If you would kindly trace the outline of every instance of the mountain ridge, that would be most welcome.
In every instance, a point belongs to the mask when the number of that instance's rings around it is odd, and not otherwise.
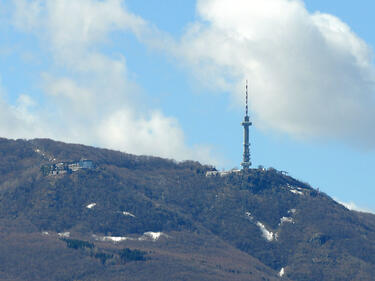
[[[49,253],[37,255],[38,267],[31,270],[36,278],[24,273],[18,276],[10,269],[15,266],[0,267],[0,281],[3,274],[12,274],[12,280],[46,280],[40,276],[46,262],[44,257],[59,252],[66,256],[65,264],[74,259],[78,265],[69,272],[61,267],[52,280],[98,280],[124,280],[123,273],[131,274],[133,280],[170,280],[263,280],[350,280],[371,280],[375,272],[375,215],[350,211],[327,195],[298,180],[273,169],[251,169],[247,172],[235,173],[207,177],[206,173],[215,168],[192,161],[178,162],[157,157],[139,156],[76,144],[67,144],[46,139],[22,140],[0,139],[0,225],[2,240],[18,249],[11,254],[18,258],[24,248],[36,253],[45,241]],[[40,167],[53,163],[78,161],[82,159],[90,159],[96,166],[92,169],[83,169],[60,175],[43,175]],[[126,248],[130,251],[145,251],[146,260],[122,263],[120,251]],[[68,233],[77,249],[71,248],[60,238],[58,234]],[[156,239],[139,239],[149,232],[166,234]],[[98,237],[123,237],[122,241],[116,243],[98,239]],[[5,260],[11,249],[3,246],[0,261]],[[11,237],[25,237],[24,246]],[[30,268],[30,259],[23,259],[24,268]],[[85,247],[86,243],[93,243],[92,249]],[[55,263],[51,262],[50,268],[59,268]]]

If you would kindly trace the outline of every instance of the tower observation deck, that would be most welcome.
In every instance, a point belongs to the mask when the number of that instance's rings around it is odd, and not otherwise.
[[[243,168],[243,170],[247,170],[251,166],[250,155],[250,151],[249,132],[249,128],[252,124],[248,115],[248,84],[246,80],[246,111],[245,115],[244,120],[241,124],[244,128],[244,145],[243,160],[241,164]]]

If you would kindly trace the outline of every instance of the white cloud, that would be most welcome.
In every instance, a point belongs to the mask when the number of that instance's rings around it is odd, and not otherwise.
[[[42,12],[43,6],[43,0],[26,1],[28,0],[15,0],[13,1],[15,8],[15,12],[13,15],[13,21],[14,25],[20,29],[28,30],[28,31],[32,30],[40,25],[39,20]]]
[[[375,213],[371,210],[366,208],[363,208],[357,205],[353,202],[343,202],[336,199],[334,200],[336,201],[340,204],[347,208],[348,210],[352,210],[361,212],[370,213]]]
[[[370,47],[351,30],[349,26],[333,15],[317,13],[309,13],[301,0],[197,0],[197,10],[200,20],[191,24],[181,41],[178,49],[173,51],[191,68],[198,79],[204,83],[232,93],[236,101],[243,101],[245,79],[249,79],[250,89],[251,110],[255,116],[256,126],[286,133],[298,138],[328,137],[351,143],[373,147],[375,143],[375,132],[372,128],[375,121],[375,72],[372,60],[373,54]]]
[[[138,86],[129,79],[125,56],[121,54],[114,56],[101,52],[101,48],[109,42],[109,34],[114,31],[124,32],[129,31],[137,36],[148,34],[158,38],[157,30],[139,17],[130,13],[121,0],[109,0],[105,1],[93,0],[54,0],[38,1],[14,0],[15,13],[13,17],[14,25],[24,32],[29,32],[37,36],[45,47],[44,51],[50,51],[54,60],[54,70],[40,74],[45,95],[46,110],[35,111],[29,117],[34,117],[33,122],[43,129],[38,131],[39,135],[56,138],[60,140],[85,143],[117,149],[131,153],[154,155],[172,158],[179,160],[194,159],[206,162],[214,161],[210,149],[202,146],[196,147],[189,147],[185,144],[184,135],[176,119],[164,115],[160,110],[147,108],[139,101],[143,93]],[[17,136],[29,136],[29,126],[17,132]],[[6,128],[4,136],[9,136]]]
[[[244,79],[249,79],[251,107],[256,126],[287,133],[298,138],[330,137],[370,147],[374,147],[375,133],[371,126],[375,120],[375,72],[370,47],[353,32],[350,27],[334,16],[320,13],[309,13],[301,0],[197,0],[197,10],[200,20],[190,24],[185,35],[178,42],[141,18],[129,12],[122,0],[80,0],[53,0],[39,1],[14,0],[15,5],[14,22],[19,29],[36,34],[53,56],[56,69],[42,75],[46,97],[51,107],[44,112],[32,111],[33,124],[40,122],[39,127],[48,132],[50,137],[110,147],[130,152],[158,155],[180,159],[191,158],[207,161],[213,160],[208,149],[203,147],[189,148],[185,145],[183,133],[177,121],[155,109],[145,108],[139,101],[142,92],[129,78],[125,55],[108,55],[100,52],[101,47],[107,45],[111,31],[131,32],[143,43],[154,48],[166,50],[184,61],[202,83],[230,92],[238,102],[243,100]],[[46,119],[55,123],[52,128],[40,121]],[[29,125],[16,134],[28,135]],[[62,68],[64,75],[58,74]]]
[[[162,113],[157,111],[151,112],[149,116],[138,118],[135,113],[128,109],[120,109],[109,116],[100,123],[98,129],[98,134],[101,141],[112,147],[121,149],[121,147],[131,147],[133,152],[137,154],[141,154],[154,155],[156,151],[158,155],[164,157],[173,157],[176,155],[181,159],[210,159],[210,149],[201,147],[195,150],[180,146],[184,141],[184,135],[177,121],[173,118],[166,118]]]
[[[52,47],[57,49],[62,54],[71,54],[80,49],[91,47],[98,43],[105,41],[107,36],[110,31],[127,29],[135,33],[148,24],[141,18],[128,12],[126,8],[121,0],[108,0],[104,1],[96,0],[82,0],[78,1],[70,0],[47,0],[43,1],[39,0],[13,0],[15,11],[13,18],[14,24],[20,29],[37,32],[49,32],[45,34],[51,41]]]
[[[35,105],[35,103],[30,96],[24,94],[20,95],[15,104],[16,105],[9,105],[5,99],[6,95],[4,90],[0,84],[0,135],[12,138],[28,138],[36,136],[43,131],[38,118],[31,113],[32,109]]]

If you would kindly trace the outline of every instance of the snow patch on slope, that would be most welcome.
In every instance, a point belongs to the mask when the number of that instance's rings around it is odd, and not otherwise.
[[[91,203],[87,205],[86,208],[91,209],[97,205],[96,203]]]
[[[282,277],[283,277],[285,273],[285,269],[283,268],[282,267],[279,273],[279,276]]]
[[[123,211],[122,214],[126,216],[135,217],[135,215],[129,212],[125,211]]]
[[[302,193],[303,189],[302,188],[290,185],[291,184],[287,184],[287,186],[289,189],[289,191],[295,194],[300,195],[304,195],[303,191]]]
[[[254,221],[254,218],[250,212],[246,212],[245,215],[252,221]]]
[[[158,240],[163,236],[168,238],[169,236],[161,232],[145,232],[142,236],[137,239],[141,241],[148,240],[156,241]]]
[[[278,240],[279,236],[279,231],[275,232],[268,230],[262,222],[255,220],[251,212],[248,211],[244,213],[249,220],[257,225],[261,231],[262,235],[266,240],[270,242],[275,240],[276,241]],[[285,217],[285,216],[280,218],[280,222],[278,225],[280,228],[282,224],[287,223],[295,224],[294,218],[292,216],[296,213],[296,209],[290,209],[287,214],[291,214],[291,217]]]
[[[279,226],[280,225],[282,225],[284,223],[290,223],[294,224],[295,223],[293,218],[289,217],[282,217],[280,220]]]
[[[305,194],[301,191],[295,189],[291,189],[290,192],[295,193],[293,194],[303,195]]]
[[[268,241],[270,242],[274,240],[277,240],[278,236],[278,234],[276,233],[274,233],[268,230],[267,229],[264,225],[264,224],[258,221],[257,224],[257,225],[260,229],[264,238]]]
[[[130,241],[152,241],[154,242],[158,240],[162,237],[164,237],[168,238],[170,237],[166,234],[162,232],[145,232],[142,236],[138,237],[129,237],[123,236],[125,237],[117,236],[104,236],[92,235],[92,237],[96,240],[106,242],[112,242],[117,243],[129,240]]]
[[[95,240],[106,242],[114,242],[116,243],[128,240],[135,240],[135,238],[128,237],[112,236],[102,236],[92,235]]]
[[[34,152],[38,153],[39,154],[45,159],[51,162],[51,161],[55,161],[57,160],[53,157],[49,155],[48,155],[44,152],[38,148],[37,148],[33,150],[35,151]]]

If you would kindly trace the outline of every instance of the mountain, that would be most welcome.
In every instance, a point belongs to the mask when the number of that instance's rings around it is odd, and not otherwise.
[[[213,167],[190,161],[181,162],[155,157],[133,155],[75,144],[67,144],[46,139],[22,140],[0,139],[0,280],[249,280],[375,280],[375,215],[351,211],[309,185],[274,169],[251,169],[247,172],[215,173]]]

